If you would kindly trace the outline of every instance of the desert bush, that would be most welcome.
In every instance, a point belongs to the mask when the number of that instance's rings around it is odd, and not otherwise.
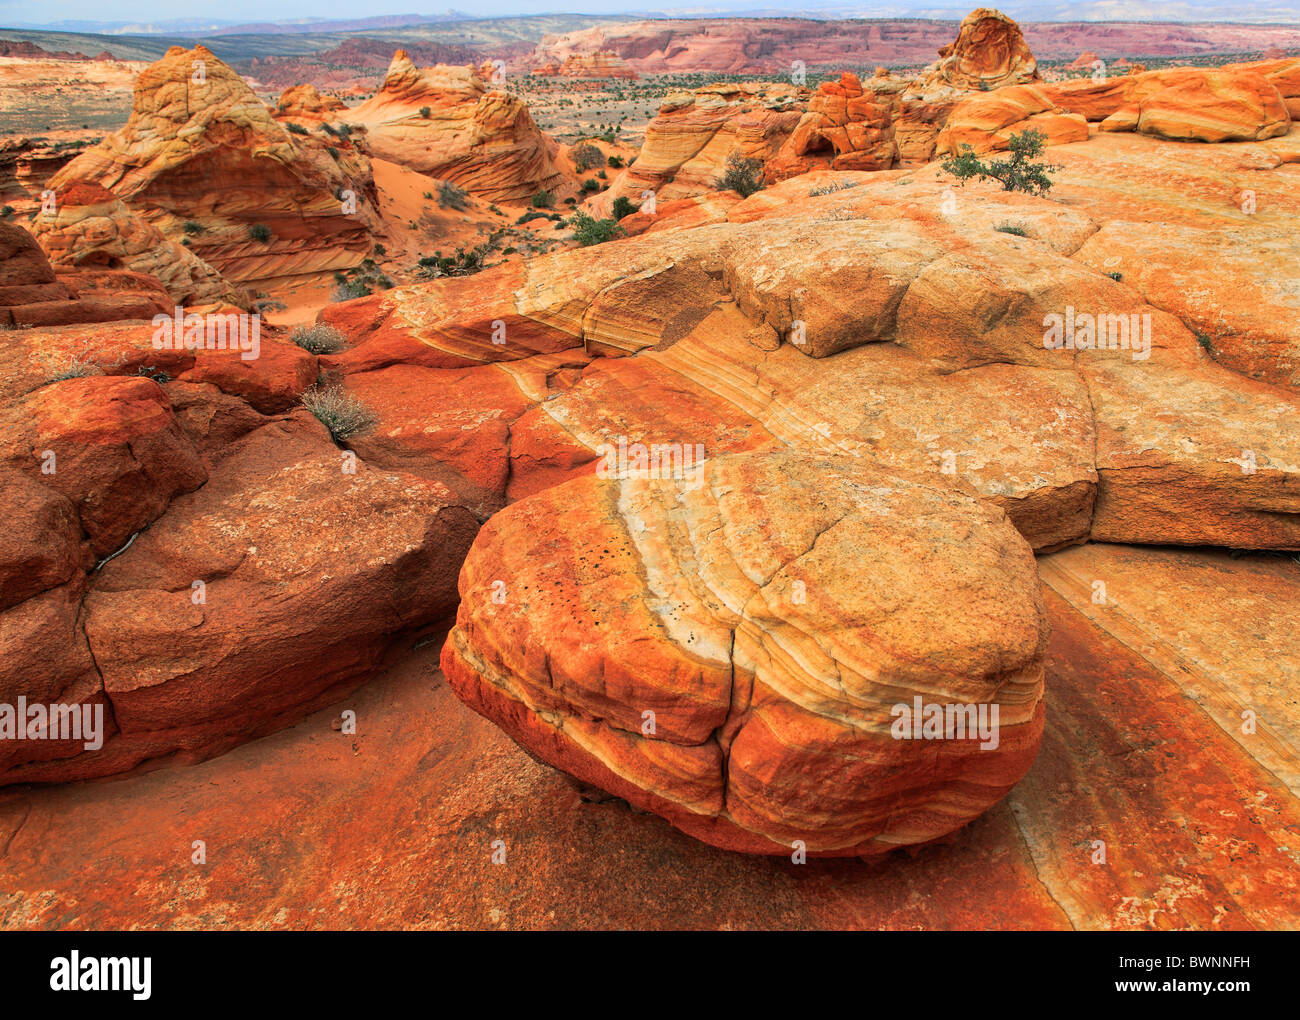
[[[630,199],[625,196],[619,196],[614,201],[612,207],[612,216],[617,221],[638,211],[638,207],[633,204]]]
[[[605,158],[599,149],[590,142],[583,142],[573,148],[569,154],[575,168],[579,171],[588,170],[603,164]]]
[[[623,167],[624,163],[623,159],[619,156],[615,155],[610,155],[607,159],[607,166],[610,168],[618,169]]]
[[[809,193],[809,197],[817,197],[853,188],[857,186],[859,182],[853,181],[836,182],[820,187],[812,189]]]
[[[1043,153],[1046,137],[1033,128],[1010,136],[1008,143],[1011,159],[982,162],[967,143],[962,145],[959,154],[946,157],[941,164],[941,169],[955,177],[962,186],[972,178],[996,180],[1006,192],[1020,191],[1031,195],[1044,196],[1054,184],[1049,175],[1063,168],[1058,165],[1030,162]]]
[[[468,192],[449,181],[441,181],[438,185],[438,202],[441,207],[461,211],[467,207],[468,201]]]
[[[291,133],[298,135],[308,135],[309,133],[307,129],[301,125],[296,123],[291,122],[286,125],[287,130]]]
[[[292,342],[312,354],[321,355],[337,353],[347,347],[345,339],[339,331],[327,325],[321,324],[314,324],[310,326],[300,326],[294,329],[290,338]]]
[[[250,226],[249,233],[253,239],[262,243],[266,243],[271,240],[272,234],[270,228],[262,224],[255,224]]]
[[[7,219],[13,215],[14,211],[13,207],[9,205],[0,206],[0,219]]]
[[[548,215],[544,212],[535,209],[526,212],[519,217],[516,221],[516,225],[523,225],[535,219],[549,219]]]
[[[551,191],[544,189],[538,192],[532,197],[531,202],[532,207],[537,209],[546,208],[553,208],[554,204],[554,196]]]
[[[303,393],[302,405],[323,424],[337,443],[371,430],[378,422],[378,416],[355,395],[338,385],[323,387],[319,385]]]
[[[569,225],[574,231],[574,239],[583,247],[604,243],[625,233],[614,219],[596,219],[579,210],[569,221]]]
[[[1023,225],[1008,223],[1003,223],[995,226],[996,231],[1021,237],[1029,237],[1028,231]]]
[[[721,182],[722,189],[734,191],[743,197],[748,197],[761,189],[761,161],[746,156],[735,150],[728,158]]]
[[[424,119],[429,119],[431,115],[431,109],[426,106],[425,107],[421,107],[419,112],[421,117]]]
[[[80,354],[75,354],[64,367],[55,369],[51,366],[51,375],[45,380],[49,383],[72,379],[104,375],[104,370],[96,363]]]
[[[1105,276],[1106,275],[1117,282],[1122,282],[1123,277],[1121,272],[1116,271],[1106,272]]]
[[[199,223],[193,220],[184,222],[182,228],[185,233],[192,236],[203,232],[205,228]]]
[[[598,181],[593,178],[589,178],[582,183],[582,191],[585,193],[594,192],[600,190],[600,185]]]

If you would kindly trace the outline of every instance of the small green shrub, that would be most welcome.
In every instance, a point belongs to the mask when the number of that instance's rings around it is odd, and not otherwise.
[[[573,148],[569,154],[576,170],[583,171],[602,165],[606,159],[599,149],[590,142],[583,142]]]
[[[1024,226],[1010,223],[1003,223],[995,226],[996,231],[1021,237],[1028,237],[1028,231]]]
[[[1037,196],[1044,196],[1054,186],[1050,175],[1063,168],[1058,165],[1030,162],[1043,153],[1046,137],[1034,128],[1012,135],[1008,141],[1011,160],[992,160],[986,163],[980,160],[968,144],[962,144],[959,154],[946,157],[941,164],[941,170],[955,177],[962,186],[972,178],[996,180],[1006,192],[1018,191]]]
[[[579,210],[569,221],[569,225],[574,231],[574,239],[583,247],[604,243],[618,236],[622,236],[624,232],[615,219],[596,219]]]
[[[204,228],[200,223],[191,220],[184,223],[182,228],[185,233],[192,236],[204,232]]]
[[[728,158],[723,176],[720,183],[723,190],[732,190],[745,199],[762,188],[761,178],[762,163],[758,160],[745,156],[738,151],[733,151]]]
[[[1106,272],[1105,276],[1106,275],[1117,282],[1121,282],[1123,278],[1122,273],[1117,271]]]
[[[612,155],[607,158],[607,165],[609,168],[620,169],[625,165],[622,157],[616,155]]]
[[[370,431],[378,422],[378,416],[355,395],[340,386],[323,386],[319,385],[303,393],[302,405],[323,424],[337,443]]]
[[[540,209],[544,208],[549,209],[554,207],[554,196],[551,191],[543,189],[538,192],[532,197],[531,202],[532,207],[536,209]]]
[[[617,221],[622,219],[638,211],[638,207],[634,205],[628,197],[624,196],[620,196],[614,199],[612,207],[612,216]]]
[[[291,122],[286,125],[288,132],[298,135],[308,135],[309,133],[307,129],[301,125],[296,123]]]
[[[252,224],[249,229],[250,236],[255,240],[262,243],[266,243],[270,241],[272,237],[272,232],[268,226],[261,224]]]
[[[592,178],[589,178],[582,183],[582,191],[585,193],[600,191],[600,185],[598,181]]]
[[[421,117],[424,119],[429,119],[431,115],[431,109],[426,106],[425,107],[421,107],[419,112]]]
[[[314,324],[310,326],[298,326],[291,334],[291,341],[308,352],[317,355],[324,355],[336,353],[346,348],[346,340],[338,330],[323,324]]]
[[[441,207],[461,211],[467,207],[469,197],[468,192],[449,181],[441,181],[438,185],[438,202]]]

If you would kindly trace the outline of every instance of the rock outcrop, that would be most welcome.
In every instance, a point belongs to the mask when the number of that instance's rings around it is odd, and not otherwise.
[[[1201,142],[1254,141],[1285,135],[1295,114],[1300,112],[1300,58],[1227,65],[1221,68],[1181,68],[1135,73],[1096,80],[1084,79],[1043,87],[1042,92],[1059,106],[1099,123],[1100,130],[1113,132],[1132,131],[1172,140]]]
[[[576,194],[576,187],[558,168],[558,145],[536,126],[525,103],[507,92],[489,88],[472,68],[441,65],[418,69],[402,49],[395,54],[381,87],[373,97],[347,113],[347,120],[368,128],[368,141],[376,156],[435,178],[448,180],[489,201],[525,202],[540,190],[551,190],[561,197]]]
[[[641,76],[617,54],[602,51],[593,53],[571,53],[560,64],[551,63],[534,70],[534,74],[564,77],[599,79],[607,78],[626,79],[636,79]]]
[[[189,250],[188,244],[171,241],[113,194],[96,184],[76,182],[55,191],[55,213],[38,215],[34,222],[35,236],[55,267],[124,269],[156,277],[177,305],[231,304],[246,307],[250,298],[224,279],[217,271]]]
[[[1034,57],[1015,21],[999,11],[988,8],[978,8],[963,19],[956,40],[939,50],[940,60],[926,69],[925,78],[928,85],[948,85],[959,89],[984,91],[1008,85],[1025,84],[1041,80]]]
[[[656,194],[656,201],[670,202],[718,190],[729,157],[735,152],[764,164],[775,157],[801,120],[808,90],[788,84],[718,83],[690,92],[672,92],[664,99],[655,118],[647,125],[644,142],[635,162],[612,180],[609,188],[586,204],[598,213],[607,216],[615,198],[626,197],[639,207],[648,192]]]
[[[1043,663],[1047,631],[1032,554],[1002,515],[961,496],[840,461],[778,453],[713,458],[678,479],[639,475],[581,479],[523,500],[492,519],[472,547],[460,579],[461,609],[442,656],[443,669],[457,694],[543,760],[662,816],[692,835],[722,848],[760,853],[866,856],[944,836],[998,801],[1030,766],[1041,734]],[[962,739],[933,726],[932,712],[962,705]],[[933,742],[909,722],[922,702]],[[847,558],[858,564],[850,576],[840,568]]]
[[[130,272],[100,270],[56,272],[48,257],[32,235],[20,226],[0,220],[0,327],[47,326],[149,318],[172,307],[170,296],[156,278]]]
[[[178,243],[188,238],[192,251],[233,283],[351,268],[369,254],[380,223],[374,210],[375,192],[366,157],[348,138],[292,134],[283,127],[238,75],[200,44],[190,51],[175,47],[140,74],[135,87],[134,108],[127,125],[72,161],[51,178],[50,187],[61,188],[83,180],[105,188],[143,215],[167,237]]]

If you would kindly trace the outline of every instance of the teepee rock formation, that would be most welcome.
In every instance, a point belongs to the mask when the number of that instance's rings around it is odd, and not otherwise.
[[[146,216],[164,234],[176,241],[189,236],[193,252],[233,282],[351,268],[369,254],[378,225],[368,158],[349,138],[290,134],[234,71],[201,45],[189,51],[176,47],[141,73],[136,85],[133,111],[126,125],[64,167],[49,183],[56,189],[81,180],[98,184]]]
[[[509,93],[489,88],[473,67],[441,65],[418,69],[404,50],[397,50],[378,94],[348,113],[349,121],[365,125],[374,155],[437,179],[446,179],[489,201],[526,201],[543,188],[566,196],[576,193],[576,186],[564,176],[557,162],[558,144],[536,126],[525,103]]]

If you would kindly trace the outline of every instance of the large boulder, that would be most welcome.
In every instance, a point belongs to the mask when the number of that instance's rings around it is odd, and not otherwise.
[[[686,833],[726,849],[772,854],[867,855],[930,841],[953,831],[997,802],[1029,768],[1042,733],[1043,660],[1048,633],[1032,552],[1000,512],[963,496],[839,460],[780,454],[717,457],[679,478],[637,474],[575,480],[515,504],[489,521],[472,548],[460,578],[461,608],[442,655],[443,669],[457,694],[531,752],[579,779],[660,814]],[[963,728],[983,719],[985,740]]]

